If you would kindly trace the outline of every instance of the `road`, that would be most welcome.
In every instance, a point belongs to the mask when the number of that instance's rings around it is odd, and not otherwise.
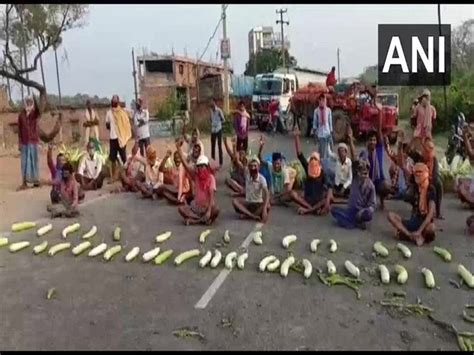
[[[123,260],[125,253],[137,245],[144,252],[155,246],[154,237],[164,231],[172,231],[172,237],[163,243],[162,250],[172,248],[175,253],[199,247],[198,236],[205,228],[201,226],[185,227],[175,209],[164,202],[142,200],[131,194],[105,196],[84,206],[80,221],[82,233],[96,224],[100,232],[93,238],[94,246],[103,241],[112,246],[112,231],[118,224],[122,229],[122,242],[126,250],[109,262],[83,255],[76,258],[68,251],[52,257],[45,255],[33,256],[30,248],[13,255],[5,248],[0,248],[0,348],[4,350],[320,350],[457,350],[456,338],[423,316],[406,316],[388,311],[379,304],[390,291],[403,290],[409,303],[416,303],[418,297],[425,305],[434,308],[436,317],[453,324],[460,330],[473,331],[473,325],[463,321],[461,315],[465,304],[474,303],[473,292],[464,287],[457,289],[449,283],[449,279],[457,279],[456,268],[459,261],[473,271],[474,239],[463,235],[464,221],[469,214],[452,196],[444,200],[444,221],[439,222],[440,231],[434,244],[447,248],[453,253],[453,262],[446,263],[433,253],[432,246],[418,248],[410,245],[413,256],[405,261],[396,249],[392,231],[383,212],[378,211],[368,231],[347,231],[337,228],[330,217],[297,216],[295,208],[276,207],[272,209],[269,222],[264,226],[251,222],[238,220],[232,208],[229,192],[223,184],[225,171],[218,174],[218,198],[221,214],[205,244],[206,250],[221,242],[225,229],[231,232],[231,245],[220,247],[224,254],[249,242],[252,231],[262,228],[264,243],[260,246],[248,243],[249,258],[244,270],[226,271],[222,265],[215,269],[199,269],[198,259],[192,259],[177,268],[170,260],[163,265],[145,264],[138,260],[127,264]],[[315,268],[325,269],[328,257],[335,263],[340,273],[344,275],[343,264],[347,258],[360,267],[364,283],[361,287],[361,300],[357,299],[354,291],[344,286],[326,287],[315,274],[308,280],[294,270],[284,279],[278,274],[258,272],[258,262],[269,253],[284,258],[288,252],[281,247],[281,239],[288,234],[295,234],[299,237],[292,249],[296,256],[308,258]],[[392,270],[394,264],[401,263],[408,269],[409,279],[405,285],[399,286],[392,280],[389,285],[381,285],[378,276],[367,272],[382,262]],[[268,153],[277,147],[288,157],[295,157],[291,137],[278,137],[268,140]],[[60,230],[72,221],[54,220],[52,232],[42,238],[54,244],[61,241]],[[193,328],[204,335],[204,340],[175,337],[172,332],[183,327]],[[420,269],[428,266],[433,272],[439,289],[426,290]],[[390,255],[384,259],[372,256],[372,245],[379,239],[390,249]],[[40,242],[32,230],[10,236],[12,240],[29,240],[36,244]],[[401,202],[388,201],[387,208],[409,214],[409,207]],[[316,255],[309,252],[309,243],[314,238],[322,239],[322,243]],[[330,254],[326,246],[331,238],[337,241],[339,248],[335,254]],[[53,299],[47,301],[46,292],[53,287],[58,291]],[[74,246],[80,242],[80,232],[68,237]],[[253,133],[251,145],[255,150],[258,136]],[[305,152],[309,153],[311,144],[307,141]]]

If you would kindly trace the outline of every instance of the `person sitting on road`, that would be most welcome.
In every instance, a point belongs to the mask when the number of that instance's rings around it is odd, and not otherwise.
[[[458,196],[462,203],[464,203],[468,205],[470,209],[474,209],[474,176],[470,176],[470,177],[458,179],[456,188]],[[472,166],[474,166],[474,148],[472,147],[471,138],[469,131],[469,127],[467,126],[463,128],[463,139],[466,152],[470,160]]]
[[[119,192],[125,191],[128,192],[138,192],[137,182],[144,182],[145,179],[143,163],[140,160],[141,155],[139,151],[139,144],[137,140],[132,148],[132,153],[128,157],[123,169],[120,169],[120,179],[123,186],[116,191]]]
[[[225,182],[228,187],[233,191],[232,197],[244,196],[245,192],[245,178],[244,169],[240,167],[244,167],[248,164],[246,151],[242,150],[236,152],[236,138],[232,138],[232,150],[229,146],[227,137],[224,137],[224,143],[226,150],[228,154],[231,159],[231,168],[230,177],[227,178]]]
[[[216,181],[212,171],[209,165],[209,159],[203,155],[198,158],[195,167],[189,165],[183,155],[180,142],[177,142],[176,147],[183,166],[193,182],[194,190],[194,195],[193,199],[189,205],[187,204],[178,207],[178,211],[183,218],[185,225],[190,225],[201,224],[210,225],[215,221],[219,214],[219,210],[215,199],[216,185]]]
[[[87,152],[82,158],[79,164],[78,171],[76,175],[75,174],[76,179],[85,191],[101,189],[105,176],[104,172],[102,170],[103,162],[101,157],[96,153],[94,144],[91,140],[87,145]]]
[[[52,155],[53,145],[51,142],[48,146],[47,155],[47,163],[51,174],[52,188],[50,194],[50,199],[52,204],[60,203],[60,186],[62,178],[62,169],[66,162],[66,158],[65,158],[64,154],[60,153],[56,156],[56,164],[53,160]]]
[[[159,167],[159,171],[164,174],[164,183],[162,187],[162,194],[171,204],[182,204],[192,197],[190,183],[187,177],[177,151],[173,153],[169,149]],[[170,160],[172,154],[173,156],[172,165],[167,167],[166,165]]]
[[[443,193],[443,188],[441,178],[439,171],[439,167],[437,159],[435,153],[435,146],[433,142],[430,138],[426,138],[422,144],[423,146],[423,162],[428,166],[430,177],[430,184],[435,187],[436,199],[436,219],[443,219],[441,212],[441,205]]]
[[[429,169],[427,165],[423,163],[416,163],[414,167],[414,177],[416,185],[414,190],[414,194],[411,199],[412,209],[411,219],[403,220],[401,216],[394,212],[388,212],[388,220],[396,229],[396,239],[412,241],[418,246],[431,242],[435,239],[435,226],[433,222],[436,206],[436,195],[435,188],[430,184]]]
[[[252,156],[249,161],[248,167],[245,167],[245,177],[246,181],[245,190],[245,198],[238,197],[233,199],[232,203],[235,210],[239,215],[241,219],[251,219],[265,223],[267,222],[269,210],[270,210],[270,195],[265,178],[259,173],[260,165],[260,161],[256,156]],[[238,164],[241,164],[239,160]]]
[[[79,215],[78,205],[83,200],[85,196],[83,191],[79,184],[74,177],[74,167],[67,161],[62,168],[62,180],[59,187],[60,191],[60,200],[58,204],[52,204],[48,205],[47,209],[51,214],[51,218],[62,217],[71,218]]]
[[[292,200],[300,206],[297,213],[302,215],[307,214],[326,215],[329,211],[332,198],[332,191],[326,179],[325,173],[322,167],[319,154],[314,151],[310,156],[308,161],[301,151],[300,134],[298,128],[295,132],[295,144],[297,156],[303,167],[306,173],[306,178],[304,182],[304,195],[302,196],[297,192],[293,190],[291,193]]]
[[[290,167],[284,166],[282,162],[283,158],[281,152],[273,152],[272,157],[272,162],[271,164],[262,159],[262,153],[265,142],[263,136],[260,137],[260,146],[258,156],[262,165],[266,165],[270,175],[270,182],[271,199],[270,201],[271,205],[286,205],[291,201],[291,197],[290,193],[292,189],[294,181],[290,177],[289,169],[294,170]],[[297,174],[295,170],[293,174]]]
[[[348,146],[344,143],[339,143],[337,150],[337,155],[330,151],[330,154],[336,161],[334,182],[333,193],[335,197],[347,198],[350,194],[350,190],[353,179],[352,162],[348,155]]]
[[[366,224],[372,220],[376,205],[376,194],[375,187],[368,174],[369,170],[369,164],[368,160],[363,158],[354,162],[351,168],[354,176],[349,196],[348,203],[346,208],[337,206],[331,207],[331,213],[335,219],[338,225],[344,228],[351,229],[355,228],[366,229]]]
[[[157,151],[151,146],[146,147],[146,159],[140,157],[136,157],[141,161],[144,166],[145,182],[137,182],[138,189],[142,194],[143,198],[151,198],[155,200],[161,193],[160,189],[163,184],[163,173],[159,172],[159,167],[161,162],[157,158]]]
[[[193,151],[197,150],[196,145],[199,146],[199,152],[200,150],[199,156],[195,157],[195,161],[201,154],[204,154],[204,146],[200,138],[200,132],[198,128],[193,128],[192,132],[190,137],[186,132],[187,126],[186,120],[183,125],[182,135],[184,140],[188,145],[188,155],[187,153],[188,158],[194,156]]]
[[[385,179],[383,168],[384,148],[384,140],[382,132],[382,117],[381,106],[377,103],[377,107],[379,110],[379,117],[377,127],[377,131],[369,131],[366,144],[366,149],[360,152],[359,158],[363,157],[369,160],[369,175],[376,188],[377,194],[380,200],[380,206],[383,211],[384,207],[384,201],[390,192],[390,185]],[[356,161],[356,151],[354,143],[352,129],[348,126],[348,134],[350,137],[351,161]]]

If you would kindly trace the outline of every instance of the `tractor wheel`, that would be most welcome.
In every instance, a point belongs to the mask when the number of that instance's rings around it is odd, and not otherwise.
[[[349,119],[349,118],[346,112],[340,109],[335,109],[332,114],[333,118],[333,124],[334,138],[336,143],[338,143],[345,140],[348,125],[350,124]]]

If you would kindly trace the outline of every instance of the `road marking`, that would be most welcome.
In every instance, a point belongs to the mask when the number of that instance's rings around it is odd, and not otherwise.
[[[99,195],[98,197],[82,202],[79,206],[80,208],[88,205],[105,199],[112,196],[114,194],[102,194],[104,195]],[[51,218],[49,218],[43,217],[45,218],[38,219],[32,222],[36,223],[37,225],[46,223],[47,222],[51,221]],[[0,235],[3,236],[9,237],[12,233],[10,230],[8,231],[0,231]]]
[[[219,274],[194,307],[197,309],[205,309],[218,290],[222,285],[227,277],[232,271],[226,268],[224,268]],[[263,225],[262,223],[257,223],[255,227],[245,239],[240,246],[240,248],[248,248],[249,245],[253,237],[254,233],[261,229]]]

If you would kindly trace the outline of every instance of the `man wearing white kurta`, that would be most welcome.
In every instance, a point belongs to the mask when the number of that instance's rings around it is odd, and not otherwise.
[[[92,129],[93,137],[99,141],[100,141],[99,136],[99,117],[95,109],[92,108],[90,100],[86,100],[86,108],[84,114],[85,121],[84,124],[85,129],[84,138],[84,143],[87,144],[92,136],[90,134]]]

